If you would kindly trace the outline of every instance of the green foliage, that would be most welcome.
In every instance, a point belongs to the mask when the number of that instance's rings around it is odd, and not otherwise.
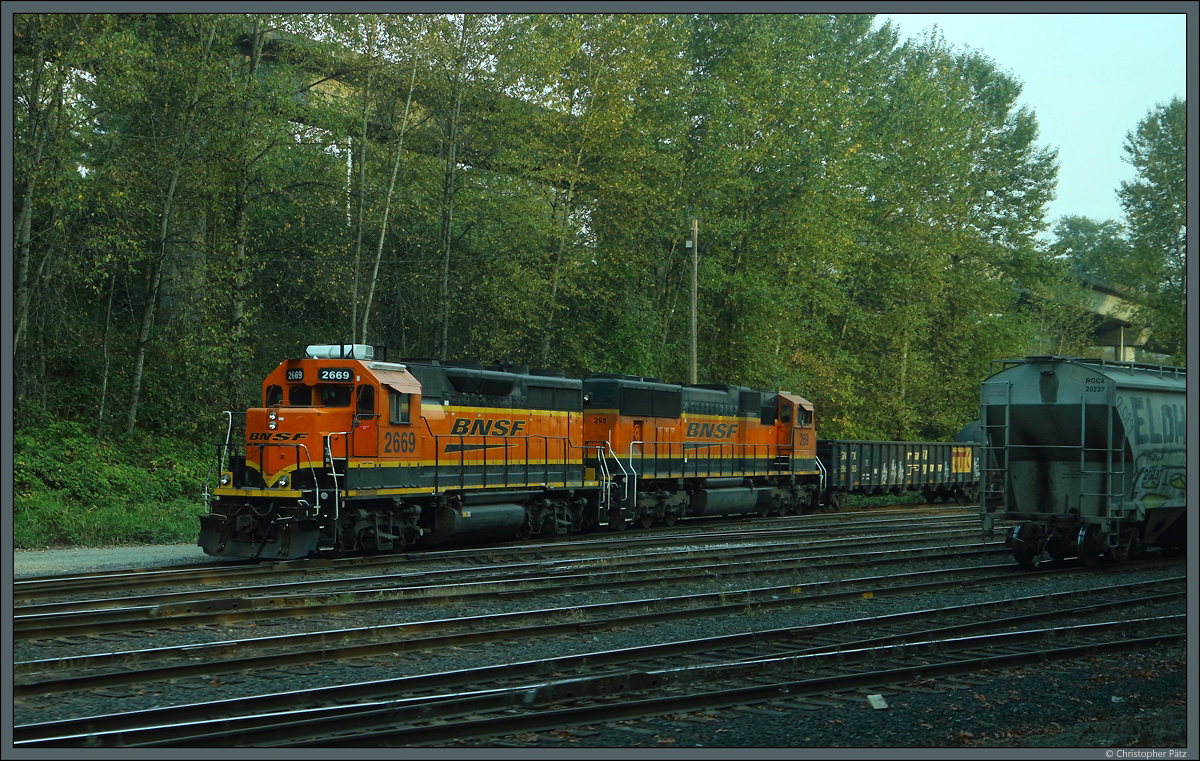
[[[1150,325],[1154,342],[1180,365],[1186,362],[1186,332],[1187,152],[1186,101],[1174,98],[1170,103],[1156,106],[1125,138],[1126,161],[1138,172],[1133,182],[1122,182],[1118,195],[1125,213],[1132,253],[1132,266],[1125,270],[1126,282],[1139,289],[1142,302],[1141,317]]]
[[[209,466],[216,458],[200,446],[141,435],[118,441],[105,441],[88,434],[77,423],[57,422],[16,431],[13,443],[14,547],[25,548],[72,544],[98,545],[137,542],[193,542],[197,529],[196,516],[202,513],[202,484]]]

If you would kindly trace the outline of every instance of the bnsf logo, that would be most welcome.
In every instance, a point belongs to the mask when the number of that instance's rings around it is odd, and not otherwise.
[[[712,438],[719,439],[732,437],[737,432],[738,424],[734,423],[710,423],[690,422],[687,426],[685,438]]]
[[[490,419],[477,419],[473,420],[457,419],[450,430],[450,435],[488,436],[515,436],[519,434],[527,421],[522,420]]]
[[[294,441],[306,438],[308,433],[289,433],[279,432],[275,433],[265,432],[249,432],[247,440],[252,442],[257,441]]]

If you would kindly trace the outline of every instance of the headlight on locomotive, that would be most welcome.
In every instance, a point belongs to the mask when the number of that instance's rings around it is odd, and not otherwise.
[[[285,474],[280,476],[275,483],[275,488],[287,488],[289,481],[289,477]]]
[[[227,472],[223,472],[220,477],[219,482],[221,486],[226,486],[230,484],[231,478],[231,474]]]

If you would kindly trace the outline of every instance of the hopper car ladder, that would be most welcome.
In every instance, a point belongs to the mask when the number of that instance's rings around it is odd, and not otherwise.
[[[1081,396],[1080,443],[1081,502],[1083,497],[1096,497],[1099,502],[1099,513],[1104,518],[1103,527],[1109,547],[1116,548],[1119,544],[1126,486],[1127,465],[1123,446],[1114,446],[1113,407],[1108,403],[1091,405],[1092,408],[1101,407],[1104,413],[1105,422],[1103,436],[1104,447],[1087,448],[1088,430],[1087,421],[1088,405],[1085,393]],[[1086,477],[1099,475],[1097,491],[1086,491]],[[1100,462],[1100,468],[1088,469],[1088,456],[1089,452]]]
[[[985,389],[990,386],[1000,387],[1001,393],[985,393],[984,397],[988,400],[981,412],[980,417],[982,430],[981,475],[981,510],[985,510],[990,497],[999,497],[1001,510],[1007,512],[1010,506],[1007,485],[1007,476],[1010,440],[1010,422],[1012,394],[1011,384],[1005,381],[990,381],[983,384]],[[990,423],[990,408],[1002,405],[1004,418],[998,423]],[[992,396],[1003,397],[1003,403],[997,403],[992,401]]]

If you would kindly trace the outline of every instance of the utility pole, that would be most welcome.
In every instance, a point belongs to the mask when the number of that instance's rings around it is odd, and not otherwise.
[[[691,334],[690,351],[690,384],[698,383],[697,376],[697,300],[698,278],[698,224],[696,219],[692,219],[691,226],[691,238],[686,245],[691,248],[691,263],[692,267],[691,288],[690,330]]]

